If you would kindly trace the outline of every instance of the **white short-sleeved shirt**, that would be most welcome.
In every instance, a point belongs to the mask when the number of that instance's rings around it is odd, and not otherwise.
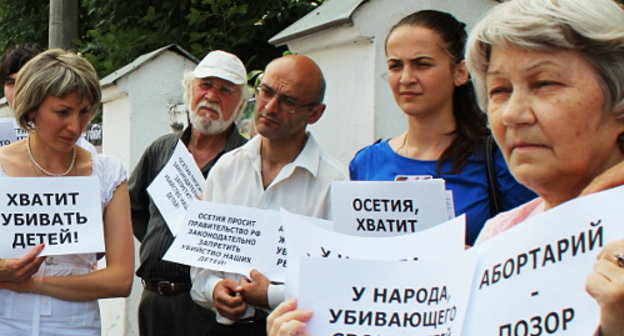
[[[208,174],[203,200],[215,202],[240,205],[264,209],[284,209],[297,214],[327,219],[331,218],[330,199],[330,188],[333,181],[347,179],[346,167],[330,157],[323,154],[318,144],[312,135],[308,133],[308,138],[304,147],[294,161],[284,166],[268,187],[264,189],[261,172],[261,158],[260,154],[261,136],[256,136],[243,146],[223,155]],[[228,277],[239,280],[243,277],[239,275],[191,267],[191,275],[192,283],[191,296],[199,305],[217,312],[217,322],[230,325],[235,322],[220,315],[214,308],[212,296],[213,290],[218,282]],[[283,286],[270,285],[268,295],[269,305],[273,308],[285,299]],[[250,306],[242,318],[254,316],[255,308]]]
[[[0,335],[22,336],[85,335],[100,335],[101,331],[99,311],[97,301],[77,302],[66,301],[43,295],[16,292],[0,289]],[[40,277],[63,276],[86,274],[94,270],[97,261],[95,254],[73,254],[75,255],[48,256],[35,275]],[[119,161],[112,157],[102,154],[93,157],[93,170],[92,175],[100,178],[102,211],[110,201],[117,187],[127,179],[125,170]],[[0,165],[0,178],[6,178],[5,174]]]

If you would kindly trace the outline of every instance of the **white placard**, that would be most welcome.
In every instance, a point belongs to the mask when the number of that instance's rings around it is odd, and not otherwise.
[[[385,237],[417,232],[449,220],[444,179],[429,179],[427,180],[389,181],[337,181],[332,183],[331,197],[335,231],[358,236],[370,236]]]
[[[464,249],[465,225],[465,214],[447,222],[424,231],[418,233],[391,237],[362,237],[343,234],[325,230],[310,222],[305,217],[282,210],[282,222],[284,226],[287,255],[286,295],[292,298],[297,291],[297,282],[290,279],[297,279],[299,270],[299,257],[306,256],[345,259],[386,260],[417,260],[445,256],[458,253]]]
[[[241,206],[192,200],[186,215],[174,241],[163,259],[192,266],[233,273],[248,275],[253,268],[257,269],[270,279],[274,281],[283,281],[285,263],[279,264],[279,255],[285,254],[284,243],[277,240],[280,234],[280,216],[279,211],[271,210],[265,210]]]
[[[24,139],[28,136],[29,132],[21,127],[15,118],[9,118],[13,120],[14,128],[16,135],[17,141]]]
[[[408,335],[412,336],[449,335],[460,335],[467,307],[470,290],[469,282],[474,272],[475,254],[471,251],[463,251],[455,255],[432,260],[413,262],[349,260],[314,258],[302,258],[300,274],[300,290],[298,296],[298,308],[311,309],[314,313],[306,328],[311,335]]]
[[[0,147],[14,142],[17,140],[16,133],[14,127],[14,118],[0,118]]]
[[[308,224],[312,224],[318,228],[327,231],[334,231],[334,223],[333,221],[320,218],[306,216],[293,213],[281,208],[281,212],[284,216],[281,217],[282,225],[285,220],[287,221],[293,219],[298,223],[301,221]]]
[[[177,228],[183,220],[187,209],[192,200],[198,199],[203,192],[204,183],[205,179],[191,154],[182,142],[178,141],[175,149],[170,159],[160,172],[148,187],[147,190],[150,196],[159,210],[172,234],[176,234]]]
[[[452,218],[456,217],[455,210],[453,194],[453,190],[446,190],[446,202],[448,217],[448,219],[452,219]]]
[[[0,232],[0,258],[20,257],[39,244],[46,244],[41,256],[101,252],[105,251],[104,241],[99,179],[93,175],[88,177],[64,177],[60,178],[48,177],[31,178],[19,177],[0,177],[0,215],[1,219]]]
[[[532,218],[485,242],[479,246],[479,260],[475,274],[470,308],[463,335],[499,335],[500,329],[509,324],[510,334],[525,334],[524,327],[528,328],[526,334],[537,333],[540,326],[548,335],[592,335],[598,325],[599,307],[584,289],[587,277],[591,273],[597,254],[607,242],[624,238],[621,207],[624,196],[624,187],[615,189],[573,200]]]

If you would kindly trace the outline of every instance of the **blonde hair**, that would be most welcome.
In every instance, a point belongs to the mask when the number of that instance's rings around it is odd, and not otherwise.
[[[487,105],[487,99],[485,78],[489,65],[491,51],[494,46],[504,48],[519,48],[532,51],[551,52],[566,50],[576,51],[593,67],[598,76],[601,88],[605,97],[605,113],[614,113],[618,119],[624,118],[624,9],[611,0],[523,0],[512,0],[496,6],[477,24],[470,35],[467,45],[466,62],[469,70],[474,79],[480,104],[484,109]]]
[[[33,130],[33,125],[29,115],[32,111],[36,111],[46,98],[50,96],[62,98],[71,93],[77,93],[79,99],[90,101],[89,111],[93,117],[99,108],[101,97],[101,91],[97,74],[92,65],[83,57],[72,52],[65,51],[61,49],[51,49],[36,56],[23,66],[17,75],[15,90],[15,97],[13,107],[16,119],[21,127],[27,130]]]

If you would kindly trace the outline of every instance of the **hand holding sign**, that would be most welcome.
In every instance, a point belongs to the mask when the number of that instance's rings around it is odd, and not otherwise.
[[[39,253],[44,249],[44,245],[42,244],[36,247],[26,255],[18,259],[0,259],[0,282],[8,281],[11,282],[20,282],[29,279],[39,268],[41,264],[45,259],[45,257],[39,257]]]
[[[623,270],[615,263],[614,253],[624,251],[622,243],[604,246],[607,242],[624,237],[624,228],[621,224],[620,202],[624,197],[624,188],[621,187],[570,201],[533,217],[478,246],[479,261],[474,278],[470,312],[464,331],[465,335],[481,335],[515,333],[536,333],[540,328],[551,334],[592,335],[601,320],[609,315],[619,316],[615,323],[621,323],[621,304],[616,308],[611,307],[613,297],[606,299],[599,293],[594,291],[596,301],[585,292],[586,276],[593,272],[617,274],[623,274]],[[610,284],[602,288],[611,295],[622,291],[623,284],[606,280]],[[591,276],[587,288],[595,291],[596,279]],[[596,257],[604,248],[600,259],[595,267]],[[605,266],[602,260],[608,261]]]
[[[296,310],[297,304],[295,300],[287,300],[281,304],[271,313],[267,319],[268,332],[268,336],[281,336],[285,335],[294,336],[310,336],[305,330],[306,328],[306,323],[312,316],[312,311],[300,309]]]
[[[239,294],[240,286],[238,282],[231,278],[225,278],[216,285],[213,292],[215,307],[221,315],[233,321],[238,320],[244,314],[248,307],[247,304]]]
[[[247,303],[258,307],[269,308],[267,291],[270,284],[270,280],[265,276],[257,270],[253,269],[250,273],[250,279],[245,278],[241,279],[241,288],[240,293],[244,299]]]
[[[596,300],[600,307],[601,312],[600,319],[600,328],[603,335],[616,335],[624,329],[624,284],[620,279],[624,279],[624,268],[618,263],[621,263],[620,259],[615,257],[618,253],[624,252],[624,240],[619,240],[607,244],[599,254],[592,273],[588,277],[586,285],[586,289],[591,296]]]

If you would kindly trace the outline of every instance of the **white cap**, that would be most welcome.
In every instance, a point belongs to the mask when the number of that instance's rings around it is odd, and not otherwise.
[[[236,55],[220,50],[209,52],[204,58],[196,67],[193,72],[193,75],[197,78],[215,77],[223,79],[233,83],[233,84],[240,85],[247,82],[247,73],[244,65],[240,59]]]

